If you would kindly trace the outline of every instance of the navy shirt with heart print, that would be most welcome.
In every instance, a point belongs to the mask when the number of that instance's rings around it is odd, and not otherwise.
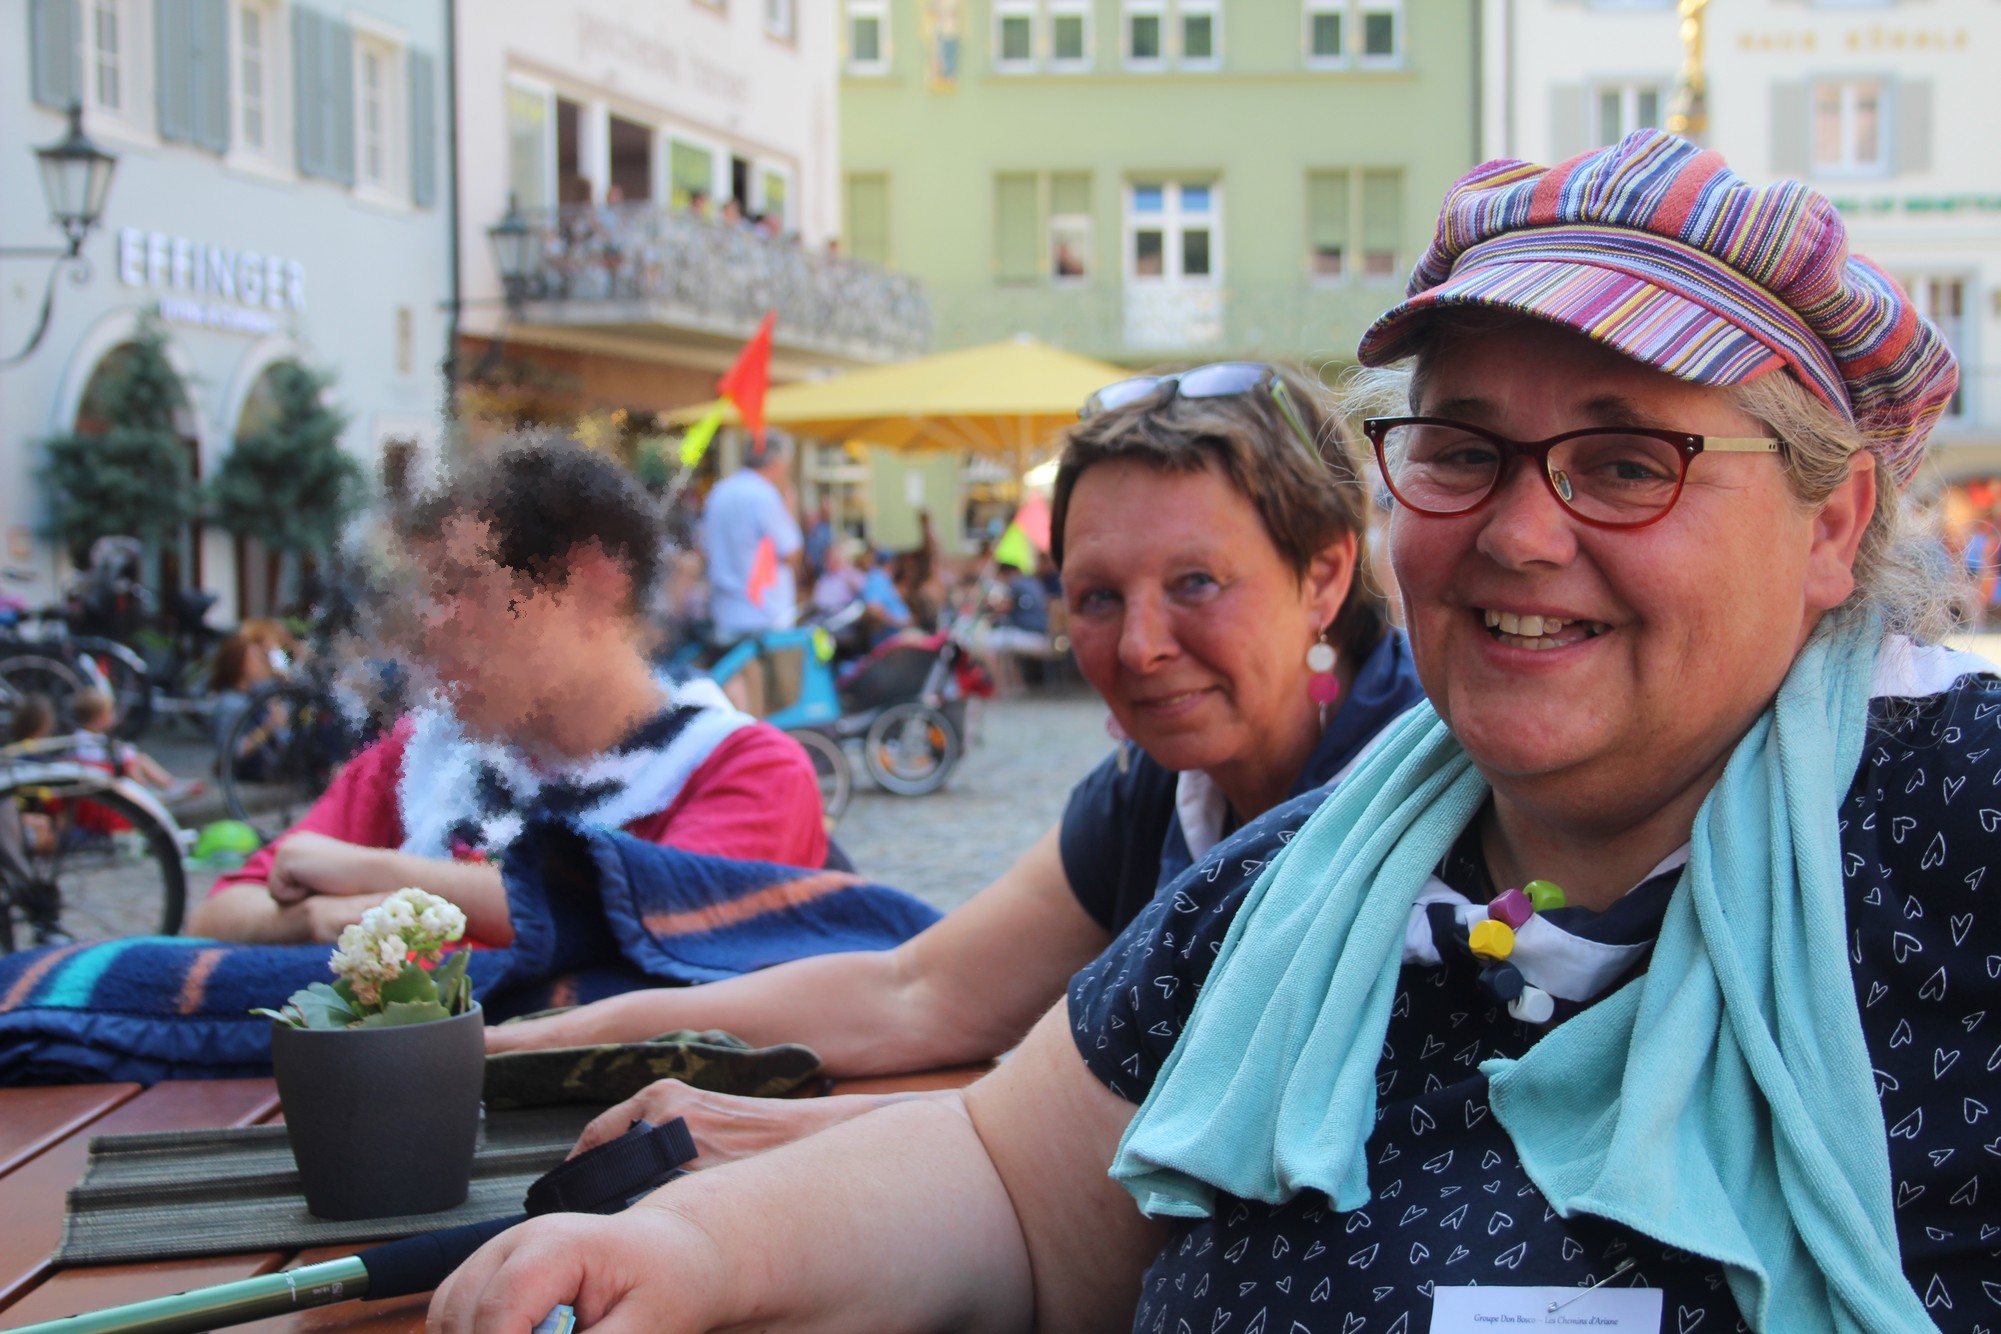
[[[1133,1329],[1158,1334],[1424,1334],[1435,1284],[1580,1285],[1600,1280],[1631,1259],[1616,1282],[1663,1289],[1666,1330],[1725,1332],[1744,1327],[1718,1266],[1604,1219],[1557,1217],[1520,1167],[1509,1139],[1490,1113],[1481,1061],[1522,1055],[1538,1036],[1487,995],[1469,968],[1403,966],[1378,1073],[1379,1121],[1367,1147],[1372,1200],[1347,1214],[1313,1191],[1278,1207],[1222,1196],[1211,1219],[1179,1221],[1145,1275]],[[1965,675],[1938,695],[1873,699],[1871,740],[1840,812],[1853,979],[1883,1113],[1883,1126],[1857,1131],[1887,1135],[1903,1269],[1940,1330],[2001,1331],[2001,867],[2001,680]],[[1314,792],[1274,809],[1216,848],[1167,889],[1070,985],[1069,1010],[1075,1042],[1092,1073],[1127,1101],[1142,1101],[1180,1033],[1246,890],[1325,795]],[[1625,943],[1652,938],[1678,873],[1643,884],[1597,922],[1566,921],[1572,932]],[[1491,896],[1475,840],[1465,839],[1440,868],[1441,879],[1477,902]]]

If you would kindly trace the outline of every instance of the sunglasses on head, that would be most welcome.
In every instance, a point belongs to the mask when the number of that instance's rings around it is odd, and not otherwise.
[[[1138,376],[1116,382],[1094,393],[1078,412],[1081,421],[1157,397],[1156,407],[1163,407],[1177,397],[1192,399],[1220,398],[1267,392],[1299,444],[1317,464],[1321,461],[1309,433],[1278,370],[1266,363],[1224,361],[1165,376]]]

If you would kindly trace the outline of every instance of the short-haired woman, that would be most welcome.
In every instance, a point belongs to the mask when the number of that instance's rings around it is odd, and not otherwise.
[[[512,940],[505,893],[493,861],[529,812],[569,793],[584,801],[581,816],[659,843],[713,855],[819,867],[828,847],[811,762],[794,741],[724,705],[719,696],[657,679],[647,661],[646,599],[658,574],[658,524],[651,501],[617,465],[570,442],[521,444],[469,469],[416,508],[407,540],[421,587],[403,608],[419,658],[436,678],[449,707],[419,709],[349,763],[300,823],[218,884],[188,919],[189,934],[270,943],[328,940],[399,886],[417,883],[466,910],[471,938],[493,946]]]
[[[956,1104],[894,1106],[769,1156],[683,1181],[616,1220],[531,1221],[469,1260],[433,1302],[434,1330],[519,1329],[563,1301],[595,1329],[856,1328],[1443,1331],[1530,1324],[1649,1330],[1969,1330],[1993,1324],[2001,1217],[2001,984],[1989,801],[2001,766],[2001,683],[1983,661],[1924,644],[1938,603],[1899,531],[1902,495],[1957,378],[1945,342],[1880,270],[1851,256],[1833,204],[1796,182],[1755,189],[1686,140],[1646,131],[1552,169],[1491,162],[1454,187],[1407,299],[1364,335],[1365,364],[1414,363],[1408,404],[1368,427],[1396,501],[1388,543],[1427,696],[1341,784],[1251,825],[1153,903],[1007,1061]]]
[[[624,1040],[678,1028],[723,1028],[756,1042],[806,1042],[840,1076],[920,1069],[989,1058],[1009,1048],[1061,993],[1064,980],[1106,946],[1166,883],[1238,826],[1337,775],[1391,719],[1421,697],[1402,635],[1387,628],[1362,567],[1367,495],[1326,411],[1326,392],[1305,377],[1258,364],[1231,363],[1120,382],[1095,395],[1063,449],[1051,528],[1077,661],[1127,741],[1073,789],[1062,819],[998,879],[926,932],[890,952],[822,956],[699,987],[636,992],[557,1017],[489,1029],[489,1050]],[[849,1117],[875,1104],[861,1097],[777,1101],[726,1097],[666,1082],[604,1115],[585,1142],[622,1131],[633,1115],[690,1117],[710,1166]]]

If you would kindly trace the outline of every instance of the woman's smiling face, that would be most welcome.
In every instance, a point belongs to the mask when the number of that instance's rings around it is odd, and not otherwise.
[[[1308,696],[1307,650],[1342,605],[1355,562],[1354,538],[1343,538],[1302,580],[1273,543],[1252,503],[1213,467],[1190,473],[1167,472],[1132,461],[1110,460],[1090,467],[1077,481],[1066,516],[1062,579],[1075,655],[1082,673],[1106,700],[1124,731],[1158,763],[1172,770],[1218,770],[1262,756],[1285,755],[1298,735],[1317,735],[1317,709]]]
[[[1463,517],[1435,518],[1395,510],[1389,542],[1417,667],[1431,701],[1498,790],[1541,788],[1561,803],[1602,801],[1609,817],[1657,792],[1675,792],[1715,768],[1775,691],[1815,621],[1849,595],[1858,531],[1800,505],[1776,455],[1702,454],[1690,463],[1683,492],[1666,516],[1648,528],[1608,530],[1585,525],[1561,507],[1533,462],[1520,462],[1484,507]],[[1634,425],[1719,436],[1768,436],[1765,426],[1737,409],[1724,391],[1675,380],[1553,324],[1527,320],[1448,333],[1427,362],[1417,410],[1530,442],[1585,427]]]

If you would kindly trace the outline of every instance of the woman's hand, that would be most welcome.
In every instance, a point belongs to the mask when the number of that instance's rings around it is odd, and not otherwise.
[[[636,1119],[658,1126],[679,1116],[685,1119],[699,1154],[693,1168],[709,1168],[751,1157],[902,1098],[926,1095],[848,1096],[791,1099],[737,1096],[698,1089],[672,1078],[655,1082],[630,1099],[604,1112],[585,1128],[570,1157],[624,1135]]]
[[[659,1194],[613,1217],[561,1213],[532,1219],[501,1234],[464,1262],[433,1295],[425,1325],[431,1334],[525,1334],[557,1305],[574,1306],[581,1326],[599,1334],[689,1334],[714,1327],[707,1317],[704,1280],[723,1271],[718,1249],[701,1229],[660,1203]]]
[[[279,845],[266,884],[272,898],[281,904],[293,904],[317,895],[354,895],[377,892],[382,850],[360,846],[320,834],[300,831],[285,838]]]

